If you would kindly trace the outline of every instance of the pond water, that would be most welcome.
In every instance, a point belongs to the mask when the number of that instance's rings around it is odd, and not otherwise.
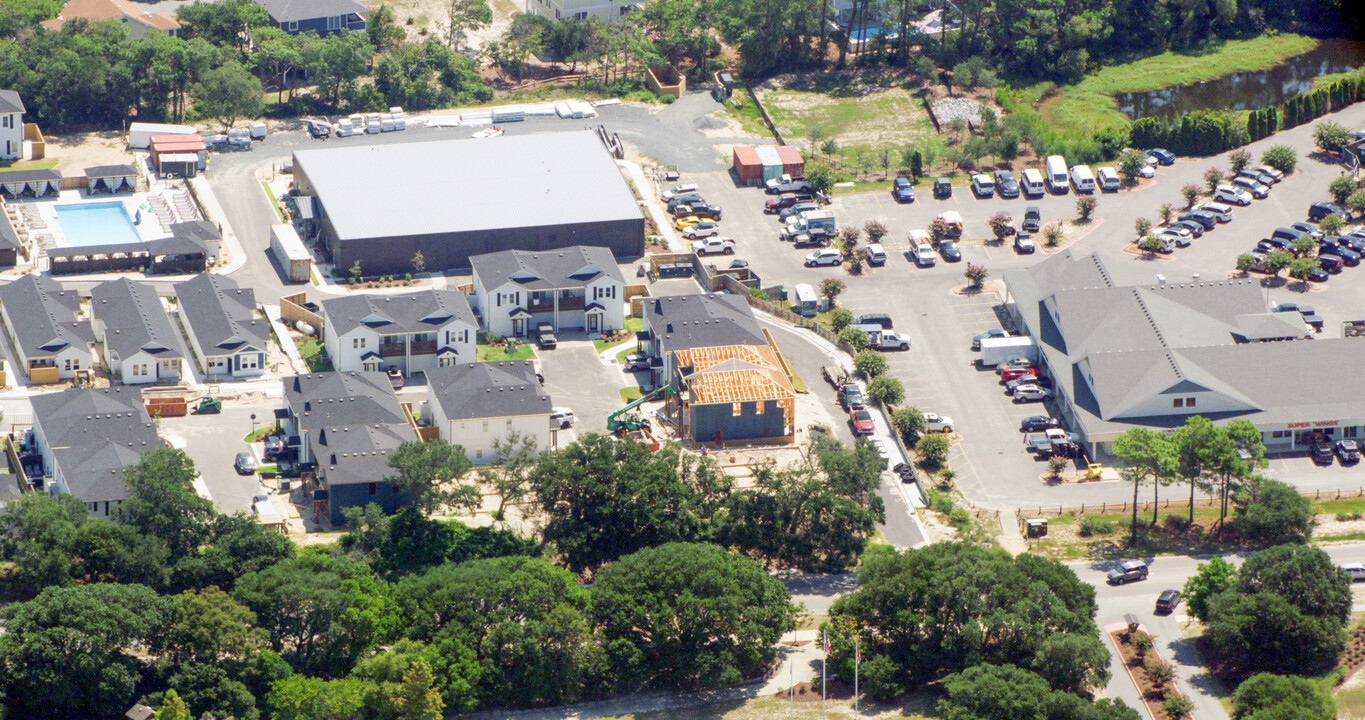
[[[1323,41],[1312,51],[1289,59],[1277,66],[1260,71],[1234,73],[1217,79],[1192,85],[1175,86],[1151,92],[1115,94],[1119,110],[1134,119],[1145,117],[1170,117],[1197,109],[1239,110],[1260,108],[1281,103],[1291,96],[1309,90],[1315,78],[1329,74],[1344,72],[1365,66],[1365,42],[1329,39]]]

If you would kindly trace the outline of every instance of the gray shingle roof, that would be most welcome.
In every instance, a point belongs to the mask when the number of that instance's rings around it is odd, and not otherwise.
[[[393,472],[387,468],[388,455],[404,442],[418,439],[407,422],[400,403],[386,375],[379,372],[333,372],[288,377],[283,380],[286,402],[301,429],[308,433],[310,446],[328,484],[335,485],[379,482]]]
[[[254,294],[250,288],[239,288],[235,282],[223,274],[203,273],[174,286],[180,312],[189,330],[195,337],[201,349],[207,354],[227,354],[252,349],[263,352],[267,349],[270,332],[267,320],[256,316]]]
[[[478,323],[465,295],[458,290],[427,290],[414,293],[398,295],[352,294],[323,300],[322,305],[327,321],[340,336],[363,324],[382,334],[408,332],[433,332],[455,319],[476,327]]]
[[[392,237],[582,224],[641,219],[642,214],[618,167],[593,131],[575,131],[480,139],[466,139],[304,150],[294,152],[295,173],[310,183],[339,239]],[[591,242],[591,232],[584,232],[584,240]]]
[[[173,238],[194,240],[201,244],[222,239],[217,226],[211,222],[200,220],[173,223],[170,227]]]
[[[509,250],[471,257],[470,262],[474,274],[481,278],[485,288],[495,288],[510,278],[527,290],[560,289],[583,287],[604,277],[624,283],[624,279],[609,248],[590,246],[574,246],[560,250],[540,252]]]
[[[140,352],[144,352],[159,359],[166,360],[185,357],[178,334],[172,325],[153,286],[134,282],[126,278],[119,278],[93,286],[91,306],[93,316],[103,324],[105,348],[125,360]]]
[[[426,377],[432,392],[449,420],[460,420],[548,414],[552,411],[551,400],[537,380],[532,361],[505,361],[462,364],[426,370]]]
[[[140,390],[121,387],[94,389],[71,389],[56,393],[33,395],[31,401],[35,425],[40,428],[72,495],[85,502],[116,501],[128,496],[121,475],[123,468],[138,461],[143,452],[165,447],[143,405]]]
[[[367,16],[370,10],[355,0],[256,0],[258,4],[265,8],[274,22],[300,21],[356,13],[363,17]]]
[[[729,345],[768,344],[746,300],[739,296],[716,294],[697,295],[667,296],[646,300],[644,304],[646,325],[667,352],[671,352],[698,347],[709,347]]]
[[[138,174],[135,166],[130,164],[113,165],[88,167],[83,171],[86,178],[130,177],[134,177]]]
[[[94,340],[89,321],[78,321],[79,299],[76,291],[67,289],[49,276],[28,274],[0,287],[0,302],[11,321],[11,329],[24,355],[30,358],[52,356],[72,346],[88,349]]]
[[[1133,425],[1165,427],[1181,424],[1189,413],[1218,417],[1202,408],[1175,409],[1172,399],[1205,391],[1221,395],[1228,410],[1221,417],[1250,416],[1257,422],[1361,416],[1365,390],[1324,384],[1313,373],[1289,373],[1309,377],[1297,390],[1285,386],[1282,372],[1267,382],[1266,367],[1325,367],[1365,348],[1353,339],[1317,340],[1310,342],[1263,342],[1313,337],[1296,313],[1267,313],[1263,291],[1255,281],[1226,280],[1161,284],[1154,275],[1125,272],[1122,284],[1099,255],[1078,257],[1066,252],[1025,270],[1005,274],[1009,291],[1066,396],[1073,398],[1079,421],[1088,434],[1118,432]],[[1353,404],[1355,408],[1345,415],[1330,414]],[[1311,408],[1332,406],[1328,415]]]
[[[26,112],[24,105],[18,92],[13,90],[0,90],[0,113],[22,113]]]

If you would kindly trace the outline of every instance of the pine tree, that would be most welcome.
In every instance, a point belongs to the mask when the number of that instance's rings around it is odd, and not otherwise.
[[[433,686],[432,670],[427,660],[420,657],[411,662],[404,676],[399,695],[391,699],[397,708],[398,716],[401,720],[442,720],[443,701],[439,693]]]
[[[154,720],[190,720],[190,716],[189,711],[185,703],[178,695],[174,689],[168,689],[163,700],[161,708],[156,712]]]

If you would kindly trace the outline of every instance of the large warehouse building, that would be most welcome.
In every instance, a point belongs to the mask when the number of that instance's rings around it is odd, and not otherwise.
[[[294,155],[295,186],[304,215],[312,214],[315,233],[325,244],[336,267],[344,272],[359,260],[364,275],[412,273],[413,259],[420,250],[427,271],[469,267],[469,257],[509,249],[543,251],[581,245],[609,247],[618,260],[640,257],[644,250],[644,216],[618,167],[593,131],[570,132],[296,151]]]
[[[1352,382],[1334,382],[1319,370],[1352,367],[1365,349],[1365,338],[1317,338],[1297,312],[1269,312],[1263,290],[1255,279],[1171,282],[1126,263],[1107,262],[1099,255],[1074,256],[1068,250],[1027,269],[1005,273],[1007,304],[1017,327],[1036,339],[1041,365],[1055,382],[1057,410],[1071,429],[1082,436],[1093,458],[1105,458],[1111,441],[1129,428],[1174,429],[1196,414],[1220,423],[1237,417],[1251,421],[1261,432],[1268,453],[1304,450],[1315,441],[1365,438],[1365,386]]]

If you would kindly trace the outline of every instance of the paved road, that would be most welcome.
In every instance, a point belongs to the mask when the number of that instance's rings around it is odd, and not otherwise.
[[[1117,586],[1108,585],[1104,575],[1115,563],[1076,562],[1068,564],[1082,580],[1097,587],[1097,623],[1101,628],[1112,623],[1121,623],[1127,614],[1135,614],[1153,635],[1162,658],[1176,666],[1179,687],[1195,702],[1194,717],[1198,720],[1223,720],[1228,716],[1216,697],[1223,691],[1214,687],[1217,682],[1208,672],[1194,642],[1181,630],[1190,623],[1183,604],[1171,615],[1160,616],[1154,613],[1155,599],[1162,590],[1183,588],[1185,581],[1197,571],[1198,563],[1207,562],[1208,557],[1163,556],[1141,558],[1150,564],[1148,580]],[[1138,694],[1107,638],[1106,645],[1111,651],[1111,679],[1105,690],[1107,696],[1120,698],[1133,707],[1142,707]],[[1365,542],[1323,547],[1335,562],[1365,562]],[[1365,588],[1356,589],[1356,609],[1360,610],[1365,597]],[[1240,565],[1249,554],[1223,556],[1227,561]]]

